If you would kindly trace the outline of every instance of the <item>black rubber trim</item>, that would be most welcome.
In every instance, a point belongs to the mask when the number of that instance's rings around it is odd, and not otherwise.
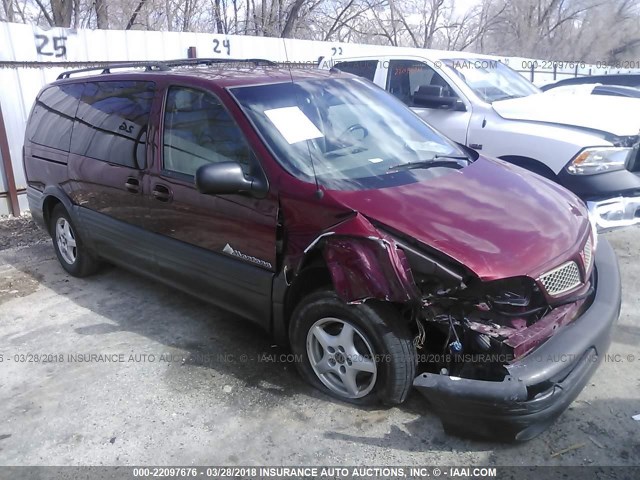
[[[45,157],[33,154],[31,156],[32,158],[48,162],[65,166],[67,165],[67,162],[60,161]]]
[[[621,195],[628,195],[640,194],[640,176],[636,173],[626,170],[622,170],[592,175],[572,175],[563,168],[557,176],[559,183],[576,194],[581,198],[585,200],[594,200],[608,198]]]
[[[67,194],[59,185],[48,185],[42,192],[32,186],[27,186],[26,190],[30,211],[35,222],[42,228],[49,232],[49,227],[44,216],[44,204],[47,199],[51,197],[62,203],[69,214],[74,224],[80,223],[74,210],[74,206]]]
[[[27,186],[26,191],[29,208],[33,219],[37,225],[46,230],[47,228],[44,220],[43,209],[43,198],[44,196],[42,192],[32,187]]]

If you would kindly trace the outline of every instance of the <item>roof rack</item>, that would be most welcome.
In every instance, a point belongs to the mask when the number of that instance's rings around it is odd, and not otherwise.
[[[163,61],[162,63],[170,67],[175,66],[211,65],[225,63],[252,63],[257,66],[277,66],[276,62],[270,60],[257,58],[250,58],[246,59],[238,58],[189,58],[187,59],[180,59]]]
[[[101,66],[85,68],[81,69],[69,70],[62,73],[56,78],[59,80],[69,78],[72,74],[89,72],[94,71],[101,70],[101,74],[107,74],[111,73],[111,70],[117,68],[125,68],[144,67],[146,71],[166,71],[171,69],[162,62],[128,62],[120,63],[116,63],[106,64]]]
[[[66,71],[60,74],[57,78],[58,80],[70,78],[74,74],[95,71],[101,71],[100,74],[110,74],[112,69],[121,68],[145,68],[146,72],[157,71],[169,71],[172,67],[185,66],[208,65],[227,63],[251,63],[257,66],[277,66],[277,63],[270,60],[254,58],[248,59],[242,59],[230,58],[226,59],[216,58],[192,58],[190,59],[178,59],[165,61],[113,63],[100,66],[71,70]]]

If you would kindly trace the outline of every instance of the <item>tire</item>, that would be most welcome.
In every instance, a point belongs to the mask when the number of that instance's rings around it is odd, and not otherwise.
[[[53,244],[58,260],[66,272],[75,277],[82,277],[87,276],[97,271],[100,265],[99,261],[88,251],[68,213],[62,204],[57,204],[52,211],[49,227],[50,234],[52,238]]]
[[[367,405],[380,402],[386,405],[397,405],[405,400],[414,380],[417,361],[417,356],[411,333],[396,309],[391,305],[373,301],[349,306],[332,291],[324,290],[309,295],[300,302],[293,312],[290,325],[290,338],[291,348],[297,359],[296,365],[303,378],[321,391],[346,402],[363,405]]]

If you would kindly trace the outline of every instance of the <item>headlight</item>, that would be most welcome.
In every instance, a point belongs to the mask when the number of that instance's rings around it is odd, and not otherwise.
[[[632,148],[614,147],[595,147],[593,148],[587,148],[578,153],[567,166],[567,170],[572,174],[579,175],[590,175],[625,169],[627,161],[632,151]]]

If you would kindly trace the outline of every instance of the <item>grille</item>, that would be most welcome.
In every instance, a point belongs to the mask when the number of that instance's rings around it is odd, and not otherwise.
[[[556,296],[571,290],[580,285],[581,283],[580,272],[578,266],[574,261],[570,261],[548,272],[540,277],[539,280],[549,295]]]
[[[592,255],[592,244],[591,237],[589,236],[585,245],[583,252],[584,266],[585,272],[589,272],[588,271],[591,265]]]

